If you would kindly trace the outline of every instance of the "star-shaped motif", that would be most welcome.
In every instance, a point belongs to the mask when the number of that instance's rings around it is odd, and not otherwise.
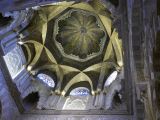
[[[98,79],[98,84],[103,84],[103,81],[108,69],[112,68],[121,67],[123,66],[122,54],[120,40],[118,39],[118,35],[116,31],[115,30],[111,31],[111,21],[108,16],[98,13],[93,8],[91,5],[84,3],[73,4],[73,2],[68,2],[70,3],[54,6],[53,5],[54,10],[52,13],[51,11],[47,12],[42,10],[38,12],[41,19],[44,22],[41,22],[42,26],[39,30],[42,34],[41,39],[37,40],[35,39],[31,40],[23,41],[22,42],[27,51],[28,55],[28,71],[29,71],[33,74],[41,70],[47,70],[45,69],[52,71],[56,74],[58,81],[57,87],[56,90],[60,93],[62,89],[62,93],[61,94],[65,95],[65,94],[70,87],[77,82],[86,81],[90,84],[92,93],[93,95],[95,90],[93,86],[93,80],[89,77],[89,73],[91,72],[95,72],[100,74],[99,78]],[[54,19],[63,12],[69,9],[78,9],[89,12],[92,14],[96,14],[99,18],[103,25],[105,30],[107,33],[110,39],[108,44],[102,61],[93,64],[83,69],[79,69],[78,67],[71,66],[63,63],[59,63],[59,62],[55,56],[50,48],[48,48],[47,44],[52,44],[47,39],[48,26],[48,22],[52,21],[52,19]],[[94,50],[91,48],[84,47],[86,48],[82,51],[82,46],[80,46],[80,50],[81,50],[83,54],[89,54],[93,52],[98,52],[100,48],[98,47],[99,41],[92,43],[95,40],[101,40],[101,39],[104,35],[104,31],[100,29],[100,28],[96,23],[92,24],[92,22],[96,20],[95,19],[92,15],[87,17],[85,19],[83,14],[78,17],[77,16],[77,20],[80,20],[77,27],[73,28],[79,32],[77,34],[73,35],[74,37],[78,36],[80,39],[79,43],[83,43],[84,45],[85,41],[87,41],[86,45],[92,44],[96,49]],[[63,88],[61,88],[63,81],[64,76],[74,72],[75,73],[76,73]],[[86,35],[85,35],[88,32],[92,35],[89,36],[93,37],[92,34],[97,31],[98,31],[96,36],[92,39]],[[29,49],[29,44],[33,45],[35,50],[35,54],[33,56],[30,47]],[[62,30],[60,30],[60,34],[66,34],[64,33],[63,32],[63,28],[64,30],[66,26],[62,26]],[[87,20],[91,17],[91,21],[85,22],[85,24],[84,25],[83,20]],[[65,42],[59,41],[61,44],[65,46]],[[85,34],[82,38],[78,34]],[[71,40],[66,37],[66,41],[70,41]],[[67,52],[71,53],[74,52],[72,50]],[[60,35],[65,39],[64,35]],[[76,43],[75,45],[74,43],[75,48],[77,47]],[[77,13],[75,13],[74,17],[75,17]],[[75,54],[79,56],[79,53]],[[102,86],[100,86],[100,89],[102,89]],[[96,28],[96,30],[93,29]]]

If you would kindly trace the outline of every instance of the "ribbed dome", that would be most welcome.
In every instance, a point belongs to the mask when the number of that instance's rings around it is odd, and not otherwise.
[[[92,53],[96,53],[100,52],[100,45],[102,41],[102,39],[105,35],[105,33],[98,24],[97,18],[95,16],[86,14],[84,11],[72,11],[68,17],[58,22],[58,29],[59,27],[58,33],[56,37],[56,39],[62,46],[65,54],[78,56],[80,59],[84,59],[88,56],[86,55],[91,55]]]

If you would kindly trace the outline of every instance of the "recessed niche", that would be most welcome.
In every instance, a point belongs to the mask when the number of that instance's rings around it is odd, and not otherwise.
[[[35,109],[37,105],[37,103],[39,99],[39,97],[38,92],[35,92],[31,93],[23,99],[23,103],[26,111],[27,109],[27,111],[30,110]]]
[[[116,7],[120,6],[119,5],[119,0],[108,0]]]
[[[1,14],[3,13],[0,13],[0,28],[5,26],[9,24],[13,21],[13,18],[9,16],[10,17],[5,17]]]

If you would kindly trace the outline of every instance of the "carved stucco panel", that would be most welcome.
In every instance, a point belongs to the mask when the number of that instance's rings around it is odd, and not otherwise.
[[[23,65],[25,61],[24,58],[21,48],[18,46],[16,46],[13,50],[4,56],[4,59],[8,68],[9,71],[12,78],[15,78],[18,73],[23,69]]]

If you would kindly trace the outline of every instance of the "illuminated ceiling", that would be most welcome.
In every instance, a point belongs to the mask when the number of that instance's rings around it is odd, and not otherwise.
[[[112,26],[111,15],[101,3],[85,3],[63,2],[58,4],[41,7],[41,10],[36,11],[36,15],[32,21],[27,29],[30,34],[29,36],[19,42],[25,49],[25,53],[28,60],[28,64],[27,67],[29,72],[34,76],[41,71],[50,71],[55,75],[57,80],[54,91],[57,94],[65,95],[76,84],[80,87],[86,87],[85,84],[90,84],[87,86],[90,90],[90,93],[93,95],[103,90],[104,83],[108,75],[114,70],[120,72],[123,66],[122,52],[122,48],[121,41],[118,37],[118,33],[116,31]]]

